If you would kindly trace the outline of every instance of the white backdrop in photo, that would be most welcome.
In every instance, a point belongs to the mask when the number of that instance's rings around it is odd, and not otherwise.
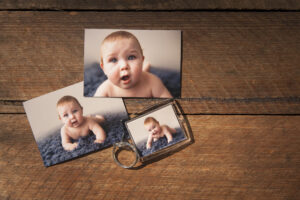
[[[129,30],[123,29],[121,30],[127,31],[135,35],[139,41],[143,50],[144,55],[146,60],[150,63],[152,67],[157,67],[163,69],[169,69],[180,72],[181,58],[181,31],[177,30]],[[121,29],[85,29],[84,54],[84,66],[86,67],[91,66],[95,63],[100,63],[100,47],[102,42],[106,36],[113,32],[117,31]]]

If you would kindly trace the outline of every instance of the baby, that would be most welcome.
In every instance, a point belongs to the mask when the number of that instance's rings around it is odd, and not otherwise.
[[[137,38],[131,33],[124,31],[118,31],[112,33],[105,38],[101,45],[101,61],[100,65],[108,79],[99,86],[94,96],[119,97],[151,97],[172,98],[170,93],[159,78],[149,72],[149,64],[144,61],[143,51]]]
[[[77,140],[81,137],[84,137],[88,135],[90,130],[95,134],[96,138],[95,143],[103,143],[106,137],[106,133],[98,123],[105,121],[105,120],[102,116],[98,115],[94,117],[87,117],[83,116],[83,108],[75,97],[71,96],[63,96],[57,103],[57,110],[59,115],[59,119],[64,123],[63,127],[61,129],[61,133],[62,145],[65,150],[70,151],[74,150],[78,146],[78,142],[72,143],[72,139]]]
[[[164,125],[160,125],[158,121],[155,118],[151,117],[147,117],[144,122],[144,126],[145,128],[149,133],[149,134],[146,146],[147,149],[150,149],[152,145],[152,141],[156,141],[160,138],[166,136],[168,143],[172,141],[173,139],[172,134],[176,133],[176,130],[173,128],[168,127],[170,126]]]

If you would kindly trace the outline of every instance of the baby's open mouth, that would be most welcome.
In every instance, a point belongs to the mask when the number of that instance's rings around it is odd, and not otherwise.
[[[122,81],[126,81],[129,80],[130,76],[128,75],[124,75],[126,76],[122,76],[121,79]]]
[[[71,122],[74,127],[75,124],[76,126],[78,122],[77,121],[77,120]]]

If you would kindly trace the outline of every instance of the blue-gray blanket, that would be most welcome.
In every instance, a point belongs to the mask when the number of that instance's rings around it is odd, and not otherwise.
[[[84,76],[84,96],[91,97],[95,94],[96,91],[100,84],[104,82],[107,78],[100,67],[99,63],[94,63],[89,67],[85,67]],[[168,90],[169,90],[173,97],[180,97],[181,93],[181,81],[180,74],[179,72],[170,70],[162,69],[151,67],[150,72],[154,74],[160,78]]]
[[[159,150],[168,146],[178,143],[178,142],[183,140],[187,138],[186,137],[181,128],[177,128],[176,131],[176,133],[171,136],[173,136],[173,140],[169,143],[168,144],[167,139],[166,137],[158,138],[160,139],[154,142],[153,140],[151,148],[149,149],[146,148],[146,142],[145,142],[141,145],[136,144],[139,146],[137,148],[140,155],[142,157],[146,156]]]
[[[46,167],[59,163],[75,158],[79,156],[99,150],[107,147],[113,144],[122,140],[123,130],[121,123],[121,119],[127,119],[127,115],[124,115],[124,113],[120,113],[112,114],[113,113],[104,115],[106,120],[101,126],[105,131],[107,136],[105,142],[102,144],[98,144],[94,143],[95,136],[92,132],[87,136],[78,140],[79,145],[75,150],[71,151],[66,151],[62,148],[60,130],[58,130],[53,134],[47,138],[39,142],[38,143],[38,147],[44,163]]]

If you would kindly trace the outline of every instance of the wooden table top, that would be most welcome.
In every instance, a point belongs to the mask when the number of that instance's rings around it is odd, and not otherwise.
[[[50,1],[46,4],[33,0],[24,3],[12,0],[5,0],[0,3],[0,138],[0,199],[298,199],[300,195],[300,73],[300,3],[294,0],[283,3],[279,0],[273,1],[244,1],[235,5],[230,1],[215,1],[211,4],[195,1],[155,1],[151,4],[144,1],[130,1],[109,3],[89,1],[78,3]],[[189,121],[195,142],[185,148],[169,156],[151,163],[137,170],[128,170],[118,167],[113,161],[110,148],[67,162],[46,168],[44,166],[22,105],[24,101],[73,84],[83,80],[83,58],[84,28],[162,29],[167,30],[182,30],[182,97],[179,101]],[[144,107],[162,101],[157,99],[124,99],[129,114],[135,112]]]

